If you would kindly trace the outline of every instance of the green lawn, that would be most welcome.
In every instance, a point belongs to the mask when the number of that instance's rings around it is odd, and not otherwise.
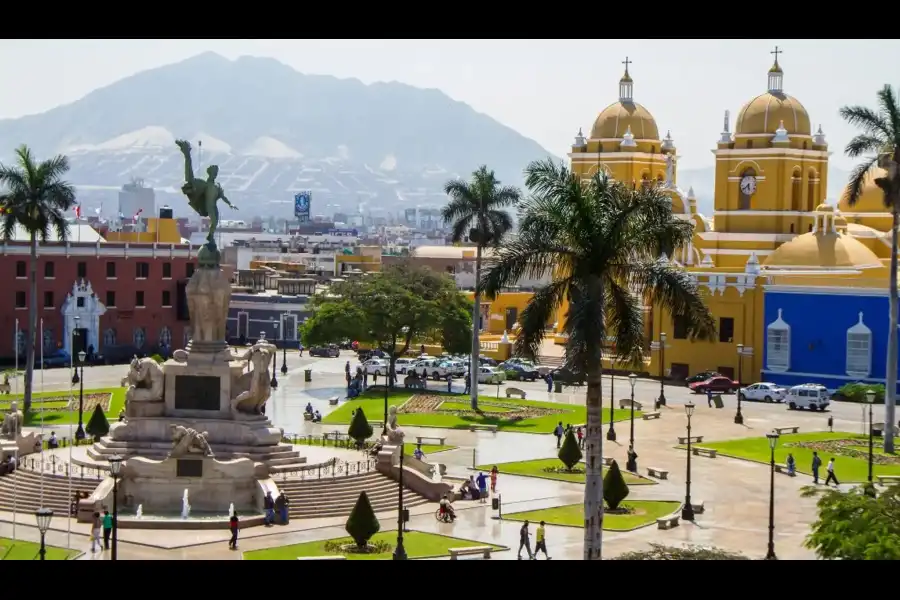
[[[448,550],[452,548],[490,545],[494,547],[495,551],[508,549],[504,547],[477,541],[463,539],[416,531],[410,531],[403,535],[404,545],[408,558],[413,559],[441,557],[448,557]],[[242,557],[246,560],[295,560],[299,557],[324,556],[337,554],[341,552],[329,552],[325,549],[327,542],[340,543],[352,543],[351,537],[317,541],[245,552]],[[342,554],[349,560],[390,560],[397,537],[397,531],[388,531],[376,534],[369,542],[385,542],[390,544],[390,550],[376,554],[356,554],[350,553]]]
[[[524,461],[503,463],[492,465],[481,465],[475,468],[486,473],[490,471],[493,466],[497,466],[501,475],[505,474],[556,480],[578,483],[585,483],[585,473],[548,472],[543,469],[550,467],[563,467],[562,462],[556,458],[548,458]],[[622,470],[621,472],[628,485],[651,485],[655,482]],[[585,467],[582,463],[576,469]]]
[[[788,453],[793,454],[798,472],[811,475],[812,451],[817,450],[822,461],[820,477],[826,476],[825,468],[830,458],[835,457],[835,472],[840,482],[857,483],[867,480],[868,468],[868,437],[860,434],[819,432],[813,433],[789,434],[780,436],[775,452],[776,463],[785,463]],[[717,450],[720,455],[735,457],[763,463],[770,463],[770,450],[766,436],[757,437],[700,444],[700,446]],[[895,457],[888,455],[876,447],[873,453],[875,455],[874,474],[889,475],[900,475],[900,455]],[[815,443],[815,447],[796,446],[801,443]],[[835,444],[835,440],[848,440],[848,444]],[[885,460],[888,464],[878,463]]]
[[[290,440],[295,444],[300,445],[307,445],[333,447],[336,445],[335,440],[332,438],[323,441],[322,437],[299,437]],[[422,444],[421,448],[427,457],[432,454],[443,452],[456,449],[456,446],[442,445]],[[416,443],[404,443],[404,450],[406,455],[412,456],[416,447]],[[347,448],[347,444],[346,440],[339,440],[336,447],[343,448]]]
[[[61,410],[38,411],[34,410],[25,415],[25,426],[38,427],[43,420],[44,427],[57,425],[76,424],[78,420],[78,410],[65,411],[66,403],[53,401],[46,408],[57,408]],[[126,388],[121,387],[116,388],[90,389],[84,389],[84,395],[95,394],[112,394],[109,410],[105,414],[110,422],[117,420],[119,413],[124,408]],[[34,393],[33,398],[37,400],[44,398],[68,398],[71,393],[67,391]],[[8,410],[9,402],[16,401],[19,409],[22,409],[23,397],[19,396],[3,396],[0,400],[0,410]],[[83,421],[86,426],[93,409],[85,405]],[[79,390],[75,389],[72,393],[77,405]],[[33,402],[33,408],[38,408],[42,406],[40,402]]]
[[[39,560],[39,543],[4,538],[0,538],[0,560]],[[80,552],[73,550],[50,546],[46,546],[46,555],[45,560],[67,560],[75,557]]]
[[[498,430],[528,433],[550,434],[558,422],[575,425],[586,423],[586,410],[584,405],[577,405],[542,402],[481,396],[479,400],[483,405],[480,413],[471,415],[437,412],[403,413],[399,415],[399,426],[412,426],[457,429],[464,429],[473,424],[490,424],[498,426]],[[360,406],[370,420],[381,420],[384,413],[384,395],[376,392],[364,394],[357,398],[343,403],[335,410],[324,417],[323,424],[349,424],[352,411]],[[429,391],[419,395],[446,397],[453,400],[441,406],[441,410],[468,410],[469,406],[464,395]],[[508,418],[519,409],[545,409],[559,412],[514,420]],[[388,403],[399,407],[417,392],[403,390],[389,393]],[[631,411],[617,409],[613,412],[615,421],[627,420]],[[608,417],[608,409],[602,412],[603,420]],[[506,406],[492,406],[487,403],[501,403]]]
[[[681,506],[681,502],[667,501],[643,501],[639,500],[629,501],[625,500],[621,506],[635,510],[633,514],[622,515],[605,513],[603,520],[603,529],[611,531],[628,531],[655,523],[656,519],[672,514]],[[582,528],[584,524],[584,504],[573,504],[564,506],[546,509],[513,513],[503,515],[503,519],[518,521],[527,520],[534,524],[543,521],[547,524]]]

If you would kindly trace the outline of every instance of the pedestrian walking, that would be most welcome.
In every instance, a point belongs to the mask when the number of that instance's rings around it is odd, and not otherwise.
[[[90,541],[91,543],[91,552],[94,553],[101,549],[101,520],[99,512],[94,512],[92,516]]]
[[[579,444],[579,446],[583,451],[584,447],[584,433],[583,428],[579,426],[577,429],[576,434],[577,439]]]
[[[487,498],[488,494],[487,489],[487,479],[483,472],[479,472],[479,474],[476,479],[476,481],[479,491],[479,495],[480,503],[486,503]]]
[[[492,495],[496,493],[496,486],[499,470],[496,465],[492,467],[490,474],[490,481]]]
[[[831,415],[829,415],[827,422],[828,427],[830,432],[833,432],[833,416]]]
[[[712,391],[708,389],[707,392],[708,407],[711,408],[713,407],[713,396]]]
[[[557,449],[561,448],[561,442],[564,433],[564,429],[561,420],[554,430],[554,434],[557,438]]]
[[[527,552],[529,560],[533,560],[534,556],[531,551],[530,542],[530,532],[528,531],[529,521],[525,520],[520,530],[520,545],[518,551],[518,559],[522,560],[521,552],[524,547]]]
[[[282,491],[276,499],[276,507],[278,508],[280,520],[282,525],[286,525],[289,521],[289,500],[287,496]]]
[[[546,561],[551,559],[547,551],[545,537],[545,522],[541,521],[536,531],[536,544],[534,553],[534,557],[536,560],[538,552],[543,551],[545,555]]]
[[[552,374],[548,373],[546,377],[547,384],[548,394],[552,393],[553,385],[553,379]]]
[[[470,393],[471,385],[471,380],[469,372],[466,373],[465,383],[464,394],[468,394]]]
[[[267,493],[264,499],[264,504],[265,518],[264,522],[265,526],[270,526],[274,523],[275,517],[275,502],[271,492],[267,492]]]
[[[231,536],[229,542],[229,549],[233,550],[237,549],[238,534],[239,528],[239,521],[236,512],[231,515],[229,521],[229,525]]]
[[[629,445],[627,455],[626,470],[636,474],[638,470],[637,464],[637,460],[638,456],[632,445]]]
[[[832,457],[829,462],[826,468],[827,472],[827,476],[825,482],[826,487],[833,479],[836,486],[839,486],[839,482],[834,473],[834,467],[835,459],[836,458]]]
[[[102,519],[103,533],[103,541],[105,550],[110,550],[110,539],[112,531],[113,524],[113,520],[108,510],[104,510],[104,514]]]
[[[819,469],[821,465],[821,459],[815,450],[813,453],[812,463],[811,467],[813,475],[814,480],[814,484],[818,484],[819,476]]]

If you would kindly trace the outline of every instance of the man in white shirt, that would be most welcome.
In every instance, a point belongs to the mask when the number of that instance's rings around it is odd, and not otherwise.
[[[835,485],[839,487],[839,482],[835,475],[834,470],[835,459],[836,458],[832,457],[826,467],[827,471],[827,477],[825,481],[826,487],[832,481],[834,481]]]

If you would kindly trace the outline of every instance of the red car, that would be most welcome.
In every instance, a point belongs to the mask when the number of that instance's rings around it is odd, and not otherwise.
[[[717,376],[700,382],[696,382],[689,385],[691,390],[698,394],[704,394],[710,391],[724,393],[732,393],[739,389],[739,383],[727,377],[721,376]]]

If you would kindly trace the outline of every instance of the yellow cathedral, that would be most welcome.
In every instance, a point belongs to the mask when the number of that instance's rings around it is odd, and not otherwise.
[[[715,177],[714,215],[700,215],[692,189],[685,191],[677,185],[677,150],[670,132],[663,137],[651,112],[637,101],[628,58],[618,86],[618,100],[601,111],[586,137],[580,129],[569,155],[572,170],[586,178],[601,170],[617,180],[658,184],[671,199],[675,215],[694,224],[693,243],[662,259],[672,261],[693,274],[718,325],[718,336],[713,342],[690,342],[677,322],[657,307],[646,306],[647,372],[679,379],[710,369],[749,383],[798,370],[789,364],[816,355],[815,340],[805,333],[791,299],[784,294],[851,293],[855,290],[886,291],[890,249],[890,215],[883,207],[881,191],[870,181],[856,207],[825,203],[830,151],[820,125],[814,133],[810,117],[801,102],[784,91],[784,74],[775,49],[775,62],[760,81],[761,93],[740,108],[733,129],[726,110],[721,137],[714,143]],[[786,310],[795,328],[778,329]],[[554,341],[566,342],[559,325]],[[860,308],[857,326],[867,327]],[[558,314],[557,323],[563,323],[567,305]],[[665,339],[664,352],[660,352],[660,340]],[[796,374],[802,383],[805,370]]]

